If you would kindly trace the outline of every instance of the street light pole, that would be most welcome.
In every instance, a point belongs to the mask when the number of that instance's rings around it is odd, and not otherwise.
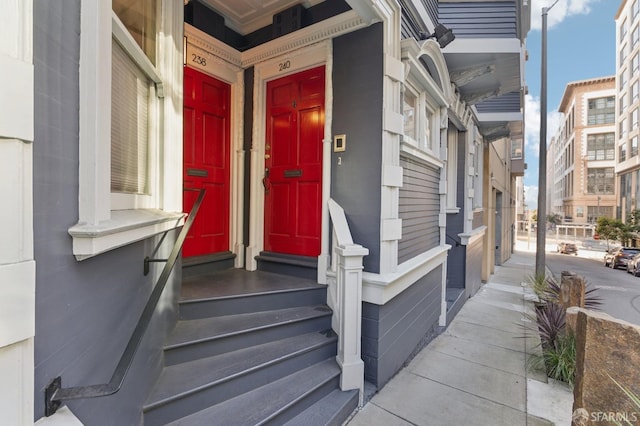
[[[545,255],[546,233],[546,191],[547,182],[546,177],[547,169],[547,147],[546,143],[547,135],[547,17],[549,10],[559,1],[556,0],[550,7],[542,7],[541,50],[541,84],[540,107],[540,129],[539,152],[539,165],[538,196],[536,240],[536,253],[535,276],[543,276],[545,273]]]

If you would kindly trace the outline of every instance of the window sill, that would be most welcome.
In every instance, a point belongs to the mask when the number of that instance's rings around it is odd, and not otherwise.
[[[83,260],[105,252],[152,236],[184,225],[185,213],[170,213],[153,209],[138,209],[136,210],[123,210],[111,211],[111,219],[94,225],[83,223],[78,223],[67,230],[73,239],[73,253],[77,260]]]
[[[411,144],[406,142],[401,142],[401,151],[418,159],[424,162],[428,163],[437,168],[444,168],[444,163],[432,153],[421,149]]]

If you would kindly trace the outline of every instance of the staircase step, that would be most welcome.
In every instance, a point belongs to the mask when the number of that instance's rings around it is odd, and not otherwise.
[[[299,307],[262,312],[180,321],[169,338],[165,347],[165,366],[173,365],[241,349],[251,345],[261,344],[295,335],[325,330],[331,328],[331,310],[325,305]]]
[[[340,426],[345,422],[358,407],[358,390],[344,391],[336,389],[320,400],[292,419],[286,422],[283,426]]]
[[[189,277],[213,273],[231,268],[233,268],[236,255],[229,251],[225,252],[208,255],[198,256],[183,258],[182,263],[182,273],[183,279]]]
[[[281,274],[303,278],[317,280],[317,257],[311,257],[269,252],[262,252],[255,257],[259,270],[274,273]]]
[[[225,296],[210,297],[199,299],[184,300],[180,302],[180,318],[186,320],[258,312],[302,306],[326,304],[326,287],[315,284],[311,286],[294,289],[282,289],[270,291],[264,291],[248,294]]]
[[[170,425],[209,426],[213,425],[240,426],[278,424],[282,424],[298,415],[316,402],[322,399],[338,385],[340,371],[334,359],[332,358],[255,389],[247,393],[170,423]]]
[[[327,359],[335,358],[337,342],[336,336],[330,330],[325,333],[313,332],[214,356],[166,367],[148,400],[144,408],[144,425],[165,424],[246,392]]]

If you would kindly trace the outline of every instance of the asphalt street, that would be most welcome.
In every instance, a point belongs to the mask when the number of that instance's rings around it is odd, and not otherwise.
[[[557,242],[554,238],[547,238],[545,263],[557,279],[560,279],[562,271],[572,271],[584,277],[589,287],[595,287],[599,289],[597,293],[602,298],[603,304],[600,310],[616,318],[640,325],[640,277],[634,277],[623,269],[612,269],[604,266],[604,251],[589,250],[583,248],[580,241],[576,241],[578,248],[578,256],[556,253]],[[520,237],[515,249],[527,251],[535,251],[536,245],[535,238],[528,239]],[[573,242],[570,238],[568,241]]]

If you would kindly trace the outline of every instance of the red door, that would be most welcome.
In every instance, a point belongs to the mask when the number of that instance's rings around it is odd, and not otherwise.
[[[265,152],[265,251],[317,257],[320,253],[322,178],[322,142],[324,134],[324,108],[325,74],[324,66],[272,81],[267,84],[267,114]]]
[[[205,188],[207,191],[201,207],[184,244],[183,257],[204,255],[229,250],[229,199],[230,125],[230,86],[222,82],[193,69],[184,67],[184,185],[185,189],[183,206],[186,213],[190,211],[197,197],[197,192],[187,190]]]

